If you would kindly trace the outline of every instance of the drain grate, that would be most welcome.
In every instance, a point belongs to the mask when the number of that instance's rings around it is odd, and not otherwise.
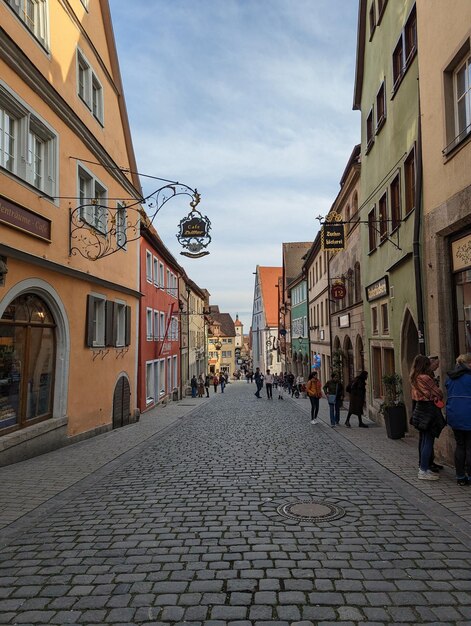
[[[277,512],[281,515],[289,519],[301,521],[310,521],[314,522],[321,521],[329,521],[339,519],[345,515],[346,511],[342,508],[329,502],[309,500],[310,501],[300,501],[283,504],[277,507]]]

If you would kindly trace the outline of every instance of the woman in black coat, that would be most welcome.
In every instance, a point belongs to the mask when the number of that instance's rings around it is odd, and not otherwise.
[[[368,427],[362,420],[363,409],[365,401],[366,391],[366,382],[368,375],[368,371],[362,371],[353,381],[350,386],[347,386],[347,390],[350,394],[350,400],[348,412],[345,425],[349,428],[351,427],[350,420],[351,415],[357,415],[359,420],[359,427],[368,428]]]

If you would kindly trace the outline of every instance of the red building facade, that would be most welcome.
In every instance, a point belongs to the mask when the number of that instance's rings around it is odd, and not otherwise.
[[[142,294],[139,319],[138,403],[141,412],[150,409],[163,400],[172,398],[174,393],[180,386],[180,336],[178,279],[183,271],[175,259],[167,249],[152,226],[142,224],[141,228],[140,249],[140,289]]]

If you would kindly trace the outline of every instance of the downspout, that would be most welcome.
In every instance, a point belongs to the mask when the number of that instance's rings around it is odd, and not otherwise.
[[[426,351],[425,338],[424,306],[423,297],[423,286],[420,250],[421,217],[422,207],[423,172],[422,153],[421,120],[420,93],[419,91],[418,112],[417,156],[416,163],[417,170],[416,175],[415,204],[414,226],[413,241],[413,256],[415,283],[417,298],[418,344],[418,353],[424,355]]]

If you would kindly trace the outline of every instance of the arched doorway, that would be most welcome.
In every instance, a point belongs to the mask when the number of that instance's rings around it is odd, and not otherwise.
[[[346,384],[352,381],[355,377],[354,356],[352,343],[349,336],[346,336],[344,340],[344,347],[343,351],[345,356],[343,364],[343,379]]]
[[[419,351],[419,339],[417,327],[409,309],[406,307],[403,320],[401,338],[401,362],[403,389],[403,393],[406,410],[410,413],[412,401],[411,398],[411,390],[409,380],[409,375],[413,360]]]
[[[48,306],[39,295],[32,293],[25,293],[18,296],[7,305],[0,320],[0,434],[23,428],[52,417],[54,392],[54,377],[56,357],[56,323]]]
[[[112,420],[113,428],[118,428],[129,424],[130,412],[130,387],[129,382],[126,376],[122,375],[118,380],[114,390],[113,401],[113,411]]]

